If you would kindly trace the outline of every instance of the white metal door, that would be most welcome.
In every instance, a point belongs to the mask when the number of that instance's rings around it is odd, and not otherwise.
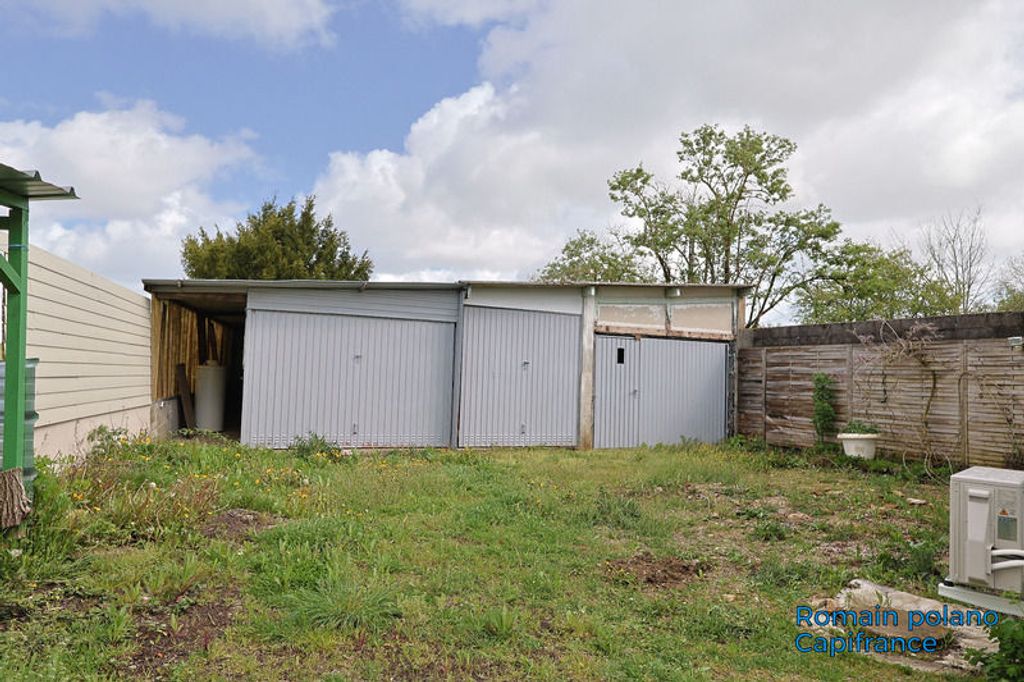
[[[243,443],[278,448],[288,447],[296,438],[316,434],[339,445],[363,447],[442,446],[450,443],[452,373],[454,324],[444,322],[254,310],[247,314],[245,342],[245,383],[241,434]]]
[[[596,335],[595,340],[595,358],[594,447],[600,448],[635,447],[640,443],[639,432],[641,399],[640,395],[641,363],[641,342],[631,337]]]
[[[644,338],[641,342],[641,413],[639,430],[641,443],[652,444],[664,443],[673,444],[689,439],[715,443],[726,436],[727,378],[727,343],[659,338]]]
[[[558,313],[466,306],[464,310],[461,387],[458,440],[460,446],[489,446],[576,445],[578,428],[580,316]]]
[[[595,355],[594,444],[596,448],[633,447],[643,444],[674,444],[686,439],[717,442],[726,436],[727,382],[728,345],[723,343],[663,338],[643,338],[597,335],[595,339]]]

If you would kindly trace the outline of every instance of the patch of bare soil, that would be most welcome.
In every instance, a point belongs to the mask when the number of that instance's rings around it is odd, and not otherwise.
[[[676,557],[657,558],[647,550],[630,557],[607,562],[606,567],[612,579],[631,578],[644,585],[660,588],[679,587],[704,572],[705,568],[697,561],[684,560]]]
[[[68,589],[65,585],[53,583],[45,583],[25,601],[13,602],[0,602],[0,631],[5,631],[13,624],[20,621],[26,621],[44,614],[54,614],[60,617],[73,618],[100,605],[101,601],[100,597]]]
[[[241,541],[260,531],[277,525],[281,519],[267,513],[235,508],[227,510],[210,517],[201,529],[201,533],[208,538],[216,538],[234,541]]]
[[[0,603],[0,632],[7,630],[12,623],[27,619],[29,615],[29,610],[21,604],[12,602]]]
[[[221,594],[211,602],[190,605],[185,611],[172,616],[173,611],[165,609],[151,611],[137,617],[135,635],[137,648],[124,664],[124,670],[133,677],[146,677],[154,679],[163,679],[168,667],[186,659],[194,652],[205,651],[233,620],[240,607],[240,598],[236,590]]]

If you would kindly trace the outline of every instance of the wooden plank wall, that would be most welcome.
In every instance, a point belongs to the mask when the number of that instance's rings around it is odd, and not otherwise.
[[[881,428],[880,449],[891,456],[955,464],[1024,467],[1024,350],[1010,347],[1006,338],[935,341],[927,343],[919,354],[892,362],[883,362],[878,354],[860,344],[754,347],[739,350],[739,388],[738,429],[741,434],[763,438],[770,444],[789,447],[807,447],[815,443],[813,423],[813,374],[824,371],[836,380],[837,425],[842,426],[852,417],[873,423]]]
[[[39,359],[36,371],[35,408],[39,415],[35,428],[34,446],[36,454],[57,458],[77,455],[88,447],[87,435],[97,427],[124,428],[134,432],[148,428],[150,420],[150,354],[149,301],[146,296],[119,285],[33,244],[29,249],[29,266],[27,332],[27,357]],[[0,249],[6,250],[6,233],[0,232]]]
[[[152,350],[151,395],[153,402],[177,396],[176,373],[177,364],[184,364],[190,388],[194,393],[196,372],[200,362],[199,339],[199,323],[195,312],[179,304],[153,297],[151,308]],[[211,325],[215,338],[213,342],[219,350],[220,359],[230,357],[231,332],[229,328],[211,320]]]
[[[27,357],[37,357],[36,409],[39,414],[38,428],[79,419],[149,407],[149,351],[150,341],[147,311],[149,303],[146,297],[116,284],[33,245],[30,250]]]

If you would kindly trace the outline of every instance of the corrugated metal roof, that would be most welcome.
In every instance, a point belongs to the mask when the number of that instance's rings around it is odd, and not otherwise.
[[[275,289],[375,289],[458,290],[464,287],[457,283],[420,282],[400,282],[325,280],[237,280],[227,279],[223,280],[209,279],[144,279],[143,284],[146,291],[153,293],[167,293],[183,290],[199,293],[245,293],[252,289],[270,288]]]
[[[584,281],[558,283],[537,281],[461,280],[460,284],[475,286],[528,287],[570,287],[577,288],[589,286],[610,287],[662,288],[703,288],[733,290],[748,290],[752,288],[749,284],[742,283],[732,284],[710,283],[674,283],[616,282]]]
[[[248,280],[186,279],[144,279],[143,284],[146,291],[153,293],[163,293],[181,290],[215,293],[244,293],[251,289],[270,288],[325,289],[368,289],[459,290],[467,286],[575,288],[590,286],[610,287],[630,287],[652,289],[679,288],[704,288],[730,290],[743,292],[752,288],[747,284],[651,283],[578,282],[568,283],[549,283],[526,281],[490,281],[468,280],[453,282],[410,282],[322,280]]]
[[[61,199],[78,199],[73,187],[59,187],[43,180],[38,171],[21,171],[0,163],[0,189],[15,195],[34,200]]]

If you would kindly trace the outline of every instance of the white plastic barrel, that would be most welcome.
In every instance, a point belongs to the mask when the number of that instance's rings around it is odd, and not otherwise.
[[[195,409],[196,415],[196,427],[201,430],[220,431],[224,428],[223,424],[227,373],[227,367],[208,363],[198,367],[196,382]]]

